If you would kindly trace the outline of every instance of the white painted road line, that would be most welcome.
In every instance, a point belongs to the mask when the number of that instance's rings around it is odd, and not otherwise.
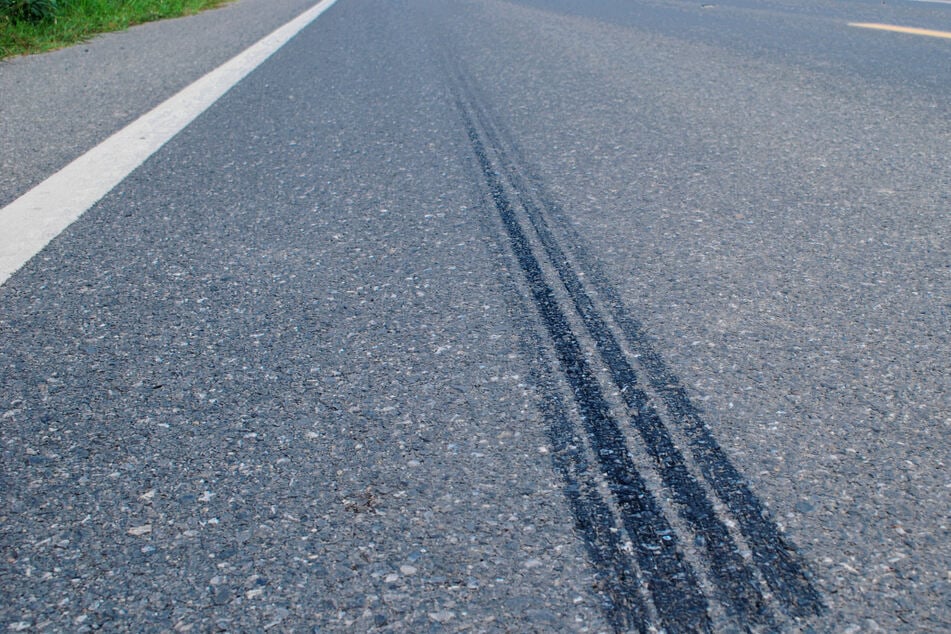
[[[0,210],[0,285],[65,229],[124,179],[155,152],[253,70],[334,4],[337,0],[323,0],[314,6],[201,78],[84,154],[4,208]]]

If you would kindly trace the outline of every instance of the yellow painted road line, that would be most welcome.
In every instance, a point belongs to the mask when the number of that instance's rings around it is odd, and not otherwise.
[[[942,38],[947,39],[951,39],[951,32],[925,29],[912,27],[908,27],[884,24],[872,23],[849,23],[849,26],[861,28],[880,30],[909,34]]]

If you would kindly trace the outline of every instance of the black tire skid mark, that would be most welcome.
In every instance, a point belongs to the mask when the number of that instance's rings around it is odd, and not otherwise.
[[[551,447],[551,459],[554,470],[562,479],[562,490],[571,512],[575,530],[581,541],[594,577],[593,590],[599,599],[601,609],[613,631],[619,634],[636,631],[641,634],[652,632],[650,614],[641,592],[641,583],[629,554],[622,544],[616,514],[600,493],[598,476],[592,469],[583,444],[578,445],[578,430],[564,404],[563,398],[552,373],[552,359],[543,342],[533,317],[529,315],[531,301],[519,288],[508,266],[501,266],[498,277],[506,292],[515,299],[516,318],[520,324],[518,342],[523,358],[530,360],[527,379],[534,388],[535,402],[548,427],[546,431]],[[506,260],[510,257],[500,226],[489,217],[479,217],[484,233],[493,237],[493,255]],[[491,204],[484,188],[479,186],[477,196],[483,197],[483,204]],[[481,169],[472,164],[469,169]]]
[[[490,159],[475,122],[461,95],[457,93],[456,99],[471,144],[508,238],[510,247],[525,276],[530,292],[553,345],[559,364],[570,386],[592,449],[605,475],[620,512],[622,523],[633,540],[634,555],[650,590],[662,627],[669,632],[705,632],[711,629],[706,602],[693,571],[681,553],[677,536],[629,456],[624,433],[612,415],[595,376],[570,326],[518,221],[501,179]]]
[[[531,173],[526,173],[539,200],[548,214],[570,238],[569,242],[574,260],[585,273],[586,278],[611,311],[611,315],[646,375],[651,388],[660,396],[669,414],[685,433],[692,456],[705,479],[736,520],[742,534],[751,548],[754,560],[768,586],[789,615],[805,617],[821,614],[824,609],[821,596],[812,583],[812,576],[794,545],[790,544],[771,518],[769,512],[751,489],[745,477],[737,470],[717,441],[677,375],[670,370],[666,363],[653,347],[640,322],[628,312],[616,289],[611,285],[602,269],[590,255],[577,231],[570,225],[564,212],[544,191],[539,178]],[[518,165],[525,171],[526,164],[516,144],[510,143]]]
[[[649,404],[647,396],[637,385],[637,376],[610,329],[601,316],[547,225],[541,211],[527,192],[526,185],[506,155],[492,129],[492,122],[482,113],[480,123],[496,152],[519,200],[585,325],[628,408],[632,423],[642,439],[664,483],[673,493],[681,516],[702,539],[712,571],[712,581],[716,584],[729,615],[745,623],[771,625],[767,607],[754,576],[745,564],[727,528],[717,515],[703,488],[689,471],[683,456],[675,444],[656,410]]]
[[[509,173],[517,180],[525,178],[519,190],[532,192],[541,206],[541,210],[530,201],[528,210],[535,226],[542,225],[542,231],[548,231],[545,218],[552,218],[567,237],[573,260],[583,272],[587,281],[604,302],[632,352],[636,355],[650,386],[663,402],[669,415],[684,432],[692,456],[706,481],[737,522],[740,531],[751,550],[754,563],[784,612],[791,616],[804,617],[819,615],[824,611],[821,595],[812,583],[812,576],[797,550],[785,537],[773,521],[768,511],[750,487],[745,477],[737,470],[715,438],[680,380],[653,347],[640,322],[631,315],[601,267],[590,255],[577,231],[568,220],[565,212],[548,195],[540,178],[529,166],[518,146],[495,120],[495,134],[504,136],[513,158],[500,157]],[[627,404],[637,413],[647,398],[641,389]],[[554,263],[566,262],[563,251],[555,244],[558,255],[551,258]],[[580,285],[577,275],[566,265],[572,284]],[[619,384],[626,398],[629,393]]]

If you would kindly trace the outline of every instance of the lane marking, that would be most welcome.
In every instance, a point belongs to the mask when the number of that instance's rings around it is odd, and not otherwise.
[[[214,70],[208,73],[81,156],[0,210],[0,285],[131,173],[135,169],[245,77],[334,4],[337,0],[323,0],[317,4],[269,34]]]
[[[951,39],[951,32],[926,29],[893,25],[874,23],[848,23],[848,25],[853,27],[894,32],[908,34],[949,39]]]

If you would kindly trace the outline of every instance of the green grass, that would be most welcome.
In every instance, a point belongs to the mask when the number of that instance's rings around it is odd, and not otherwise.
[[[122,30],[134,25],[156,20],[191,14],[227,3],[232,0],[59,0],[58,9],[54,17],[39,21],[17,20],[0,8],[0,59],[12,56],[53,50],[83,41],[99,33]]]

